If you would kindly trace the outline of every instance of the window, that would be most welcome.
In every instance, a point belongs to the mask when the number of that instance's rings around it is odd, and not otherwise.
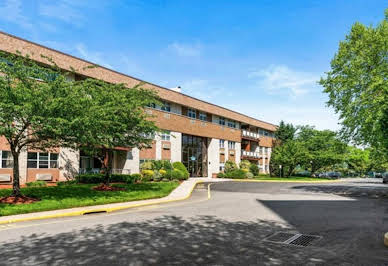
[[[200,112],[199,115],[199,119],[203,121],[206,121],[207,119],[207,114],[202,112]]]
[[[219,170],[220,172],[224,172],[225,168],[225,167],[224,163],[220,163]]]
[[[171,106],[169,102],[163,102],[161,108],[161,110],[169,112],[171,111]]]
[[[188,116],[195,119],[196,117],[196,110],[189,108],[187,114]]]
[[[1,151],[0,149],[0,168],[12,168],[13,166],[13,160],[12,155],[10,151]]]
[[[219,124],[224,126],[225,124],[225,118],[223,117],[219,117]]]
[[[228,141],[228,149],[235,149],[235,142],[233,141]]]
[[[161,135],[161,140],[166,141],[170,141],[170,131],[165,131],[167,132],[163,132]]]
[[[156,104],[154,103],[150,103],[149,102],[148,107],[156,109],[154,108],[156,108]]]
[[[264,131],[264,136],[269,136],[269,132],[268,131]]]
[[[30,168],[37,168],[41,169],[50,168],[58,168],[58,155],[57,153],[29,152],[28,151],[27,163],[27,167]]]
[[[225,142],[225,140],[221,139],[220,138],[219,147],[220,148],[224,148]]]
[[[228,127],[235,128],[236,128],[236,122],[232,120],[228,120]]]
[[[264,130],[260,129],[259,130],[259,136],[264,136]]]

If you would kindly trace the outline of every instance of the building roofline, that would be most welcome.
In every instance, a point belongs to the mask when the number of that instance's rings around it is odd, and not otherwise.
[[[168,91],[173,93],[180,94],[198,101],[200,101],[207,104],[212,105],[217,107],[246,117],[250,119],[256,120],[256,121],[277,127],[277,125],[252,117],[247,115],[228,108],[200,99],[194,97],[187,94],[175,91],[157,84],[140,79],[124,73],[100,65],[78,57],[58,50],[26,39],[16,36],[6,32],[0,30],[0,33],[19,40],[36,45],[41,47],[66,56],[85,62],[98,67],[115,73],[120,75],[125,76],[143,83],[146,83]]]

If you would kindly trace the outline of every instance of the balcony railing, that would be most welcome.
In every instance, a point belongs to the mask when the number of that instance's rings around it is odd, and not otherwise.
[[[252,139],[258,140],[260,137],[258,133],[245,130],[242,130],[242,136],[247,138]]]
[[[79,174],[96,174],[100,173],[102,169],[100,168],[80,168],[79,170]],[[112,174],[131,174],[131,170],[129,169],[110,169],[112,170]]]
[[[259,159],[261,156],[262,155],[258,152],[254,152],[248,151],[243,150],[242,153],[242,157],[246,157],[250,158]]]

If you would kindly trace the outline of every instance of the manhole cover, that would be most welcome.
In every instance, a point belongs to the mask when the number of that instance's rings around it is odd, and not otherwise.
[[[264,241],[267,241],[276,243],[292,245],[305,247],[310,245],[314,242],[322,238],[321,236],[312,235],[298,234],[283,232],[278,232],[264,239]]]

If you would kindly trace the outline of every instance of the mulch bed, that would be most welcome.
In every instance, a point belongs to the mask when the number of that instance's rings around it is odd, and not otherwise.
[[[110,186],[103,184],[100,185],[92,188],[93,190],[102,191],[123,191],[127,190],[125,188],[115,187]]]
[[[39,201],[40,201],[40,199],[24,196],[14,197],[16,196],[6,196],[8,197],[4,197],[0,198],[0,203],[13,204],[28,204],[33,203]]]

